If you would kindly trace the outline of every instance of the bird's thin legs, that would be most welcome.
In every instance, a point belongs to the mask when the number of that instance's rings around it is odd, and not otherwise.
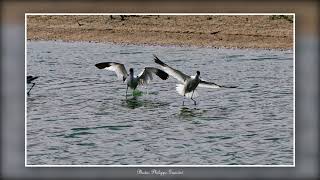
[[[194,89],[191,96],[191,100],[193,100],[194,104],[195,105],[196,105],[196,101],[193,99]]]
[[[35,83],[31,83],[34,84],[32,86],[27,93],[27,95],[30,95],[30,92],[33,87],[34,87]]]
[[[184,106],[185,94],[184,95],[182,106]]]
[[[126,93],[126,98],[127,100],[127,96],[128,86],[127,84]]]

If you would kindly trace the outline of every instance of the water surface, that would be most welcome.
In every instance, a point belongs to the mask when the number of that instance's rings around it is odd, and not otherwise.
[[[209,48],[146,46],[79,42],[27,41],[27,75],[40,76],[27,99],[27,165],[34,165],[226,165],[293,165],[293,51],[245,49],[213,49]],[[138,74],[146,66],[160,67],[153,62],[152,54],[155,54],[166,63],[190,75],[194,75],[198,69],[203,79],[224,85],[237,85],[237,89],[197,89],[200,96],[196,98],[198,103],[195,107],[190,99],[185,99],[185,106],[181,106],[184,99],[175,92],[176,79],[170,77],[166,82],[156,77],[147,88],[139,87],[141,94],[132,97],[130,89],[127,101],[125,97],[126,85],[117,79],[115,73],[97,69],[94,64],[106,61],[113,61],[125,64],[127,69],[133,67]]]

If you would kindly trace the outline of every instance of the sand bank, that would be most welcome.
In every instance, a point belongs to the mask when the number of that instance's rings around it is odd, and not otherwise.
[[[105,42],[138,44],[167,45],[187,46],[240,48],[255,48],[278,49],[288,49],[293,48],[293,16],[243,16],[223,16],[213,15],[189,16],[141,15],[126,16],[112,15],[96,15],[92,16],[84,15],[77,16],[73,15],[66,16],[50,15],[41,16],[35,15],[29,15],[27,18],[27,40],[52,40],[75,41]]]

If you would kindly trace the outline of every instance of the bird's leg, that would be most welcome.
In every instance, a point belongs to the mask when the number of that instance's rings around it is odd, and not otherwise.
[[[29,95],[32,88],[33,88],[35,84],[34,82],[32,86],[27,93],[27,95]]]
[[[127,94],[128,86],[127,84],[126,93],[126,100],[127,98]]]
[[[194,105],[196,105],[196,101],[193,99],[194,89],[191,96],[191,101],[192,99],[194,101]]]
[[[184,96],[182,106],[184,106],[184,105],[185,93]]]

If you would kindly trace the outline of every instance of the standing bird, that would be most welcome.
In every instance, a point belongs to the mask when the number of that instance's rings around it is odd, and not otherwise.
[[[32,86],[27,93],[27,95],[30,95],[30,92],[33,87],[34,87],[35,83],[33,83],[31,82],[39,77],[37,76],[27,76],[27,84],[32,84],[30,83],[34,84]]]
[[[121,77],[124,83],[126,81],[127,86],[126,91],[126,97],[127,99],[127,95],[128,87],[129,87],[134,90],[136,89],[138,85],[145,85],[147,84],[153,79],[152,74],[154,74],[161,78],[163,80],[164,80],[168,79],[169,75],[165,72],[159,69],[151,67],[145,67],[143,71],[137,76],[135,78],[133,68],[129,68],[129,75],[127,72],[124,65],[119,63],[111,62],[102,62],[94,65],[99,69],[104,69],[108,70],[113,71],[116,73],[118,78],[121,79]]]
[[[170,75],[178,80],[178,81],[183,84],[177,84],[176,89],[177,92],[181,95],[185,97],[191,98],[191,99],[194,103],[196,106],[196,102],[193,98],[193,97],[198,95],[196,91],[195,91],[198,86],[200,87],[213,88],[236,88],[236,86],[225,86],[216,84],[216,83],[204,81],[200,79],[200,73],[201,72],[197,71],[195,76],[189,76],[169,66],[163,62],[155,55],[154,54],[154,59],[157,64],[161,65],[164,71]],[[183,100],[183,104],[184,106],[184,102]]]

